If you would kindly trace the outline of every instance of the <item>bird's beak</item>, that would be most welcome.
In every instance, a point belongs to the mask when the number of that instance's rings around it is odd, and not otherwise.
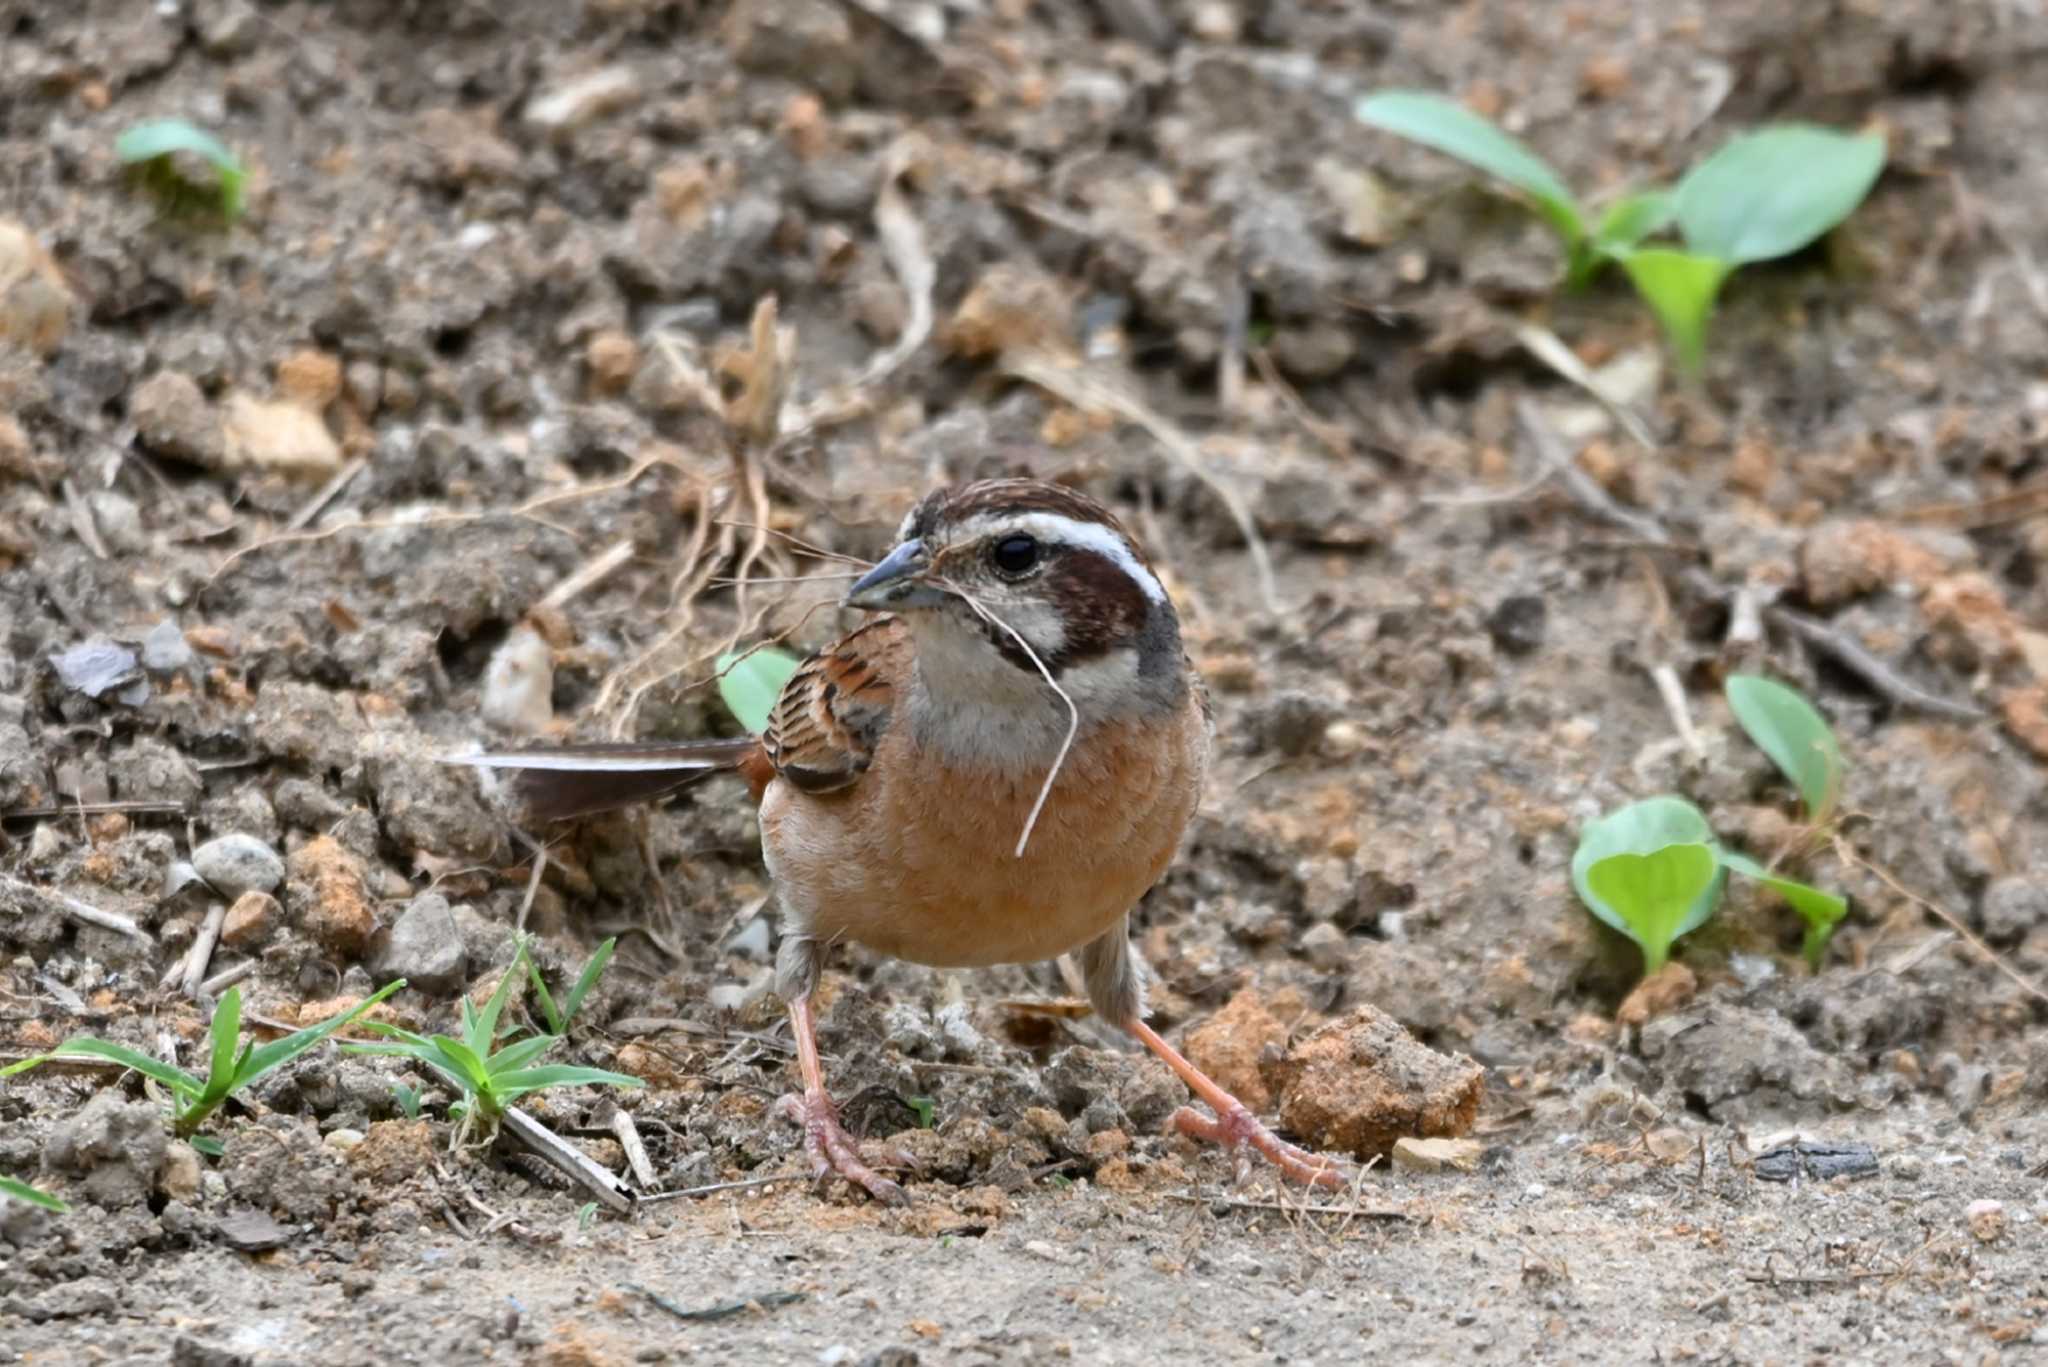
[[[930,566],[922,541],[913,539],[900,544],[849,589],[844,601],[846,606],[858,609],[897,612],[938,606],[954,595],[922,581],[920,577]]]

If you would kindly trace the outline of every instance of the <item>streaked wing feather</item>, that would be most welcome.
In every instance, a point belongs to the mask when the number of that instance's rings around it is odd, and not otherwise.
[[[762,740],[766,755],[778,775],[805,793],[827,793],[850,786],[868,769],[876,745],[889,724],[895,698],[894,681],[908,665],[908,630],[899,619],[885,618],[862,628],[808,659],[788,681],[772,712]]]

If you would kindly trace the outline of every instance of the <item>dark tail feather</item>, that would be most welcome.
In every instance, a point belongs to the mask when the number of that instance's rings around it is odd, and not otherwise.
[[[753,737],[728,740],[680,742],[637,742],[571,745],[447,757],[445,762],[506,771],[505,784],[511,798],[529,820],[545,822],[600,813],[663,797],[712,772],[738,770],[759,746]]]

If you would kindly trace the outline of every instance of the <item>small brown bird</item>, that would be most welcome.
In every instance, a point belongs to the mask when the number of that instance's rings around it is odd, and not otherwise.
[[[784,687],[763,736],[735,741],[578,746],[467,757],[469,763],[518,771],[514,787],[536,819],[586,814],[658,796],[709,770],[738,769],[759,803],[763,850],[782,915],[777,987],[790,1012],[805,1094],[790,1100],[818,1177],[835,1172],[882,1200],[902,1200],[901,1187],[872,1170],[840,1123],[820,1070],[810,1001],[827,948],[844,939],[927,966],[966,967],[1044,960],[1076,949],[1094,1009],[1162,1058],[1214,1115],[1182,1107],[1170,1123],[1185,1133],[1263,1154],[1294,1179],[1332,1186],[1350,1180],[1350,1165],[1287,1144],[1145,1024],[1143,981],[1127,936],[1128,913],[1167,868],[1200,799],[1212,726],[1206,693],[1184,652],[1174,605],[1125,527],[1098,502],[1060,486],[1029,480],[991,480],[932,492],[908,515],[889,554],[849,589],[846,606],[886,614],[809,658]]]

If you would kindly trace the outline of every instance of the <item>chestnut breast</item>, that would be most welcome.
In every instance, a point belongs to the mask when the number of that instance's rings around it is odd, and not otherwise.
[[[1017,773],[947,764],[917,746],[909,727],[893,727],[882,737],[864,779],[836,792],[808,794],[779,778],[768,786],[761,808],[764,854],[782,902],[786,925],[827,943],[845,938],[909,961],[947,968],[1039,961],[1074,949],[1113,927],[1166,870],[1200,799],[1209,731],[1199,698],[1190,697],[1185,708],[1162,717],[1084,730],[1078,735],[1021,857],[1014,850],[1044,779],[1044,769]]]

